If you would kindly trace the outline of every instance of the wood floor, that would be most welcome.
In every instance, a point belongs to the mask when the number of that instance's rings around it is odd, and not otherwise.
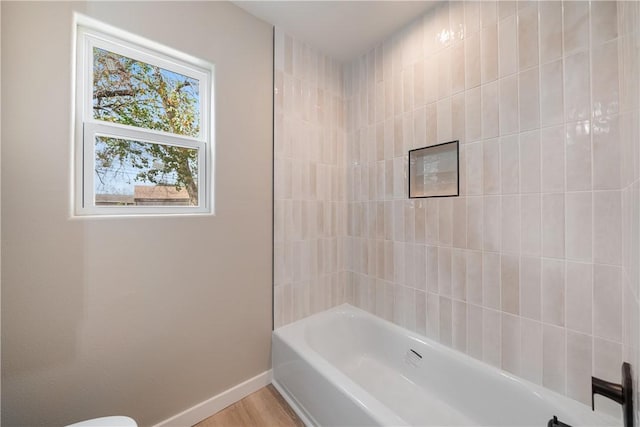
[[[304,427],[303,423],[278,392],[270,383],[269,385],[259,390],[212,416],[195,425],[194,427],[233,427],[237,426],[256,427],[262,426],[273,427]]]

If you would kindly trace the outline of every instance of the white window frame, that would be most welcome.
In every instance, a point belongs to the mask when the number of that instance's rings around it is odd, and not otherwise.
[[[76,18],[75,117],[75,182],[74,213],[78,216],[119,216],[140,215],[205,214],[213,213],[213,131],[213,65],[134,35],[79,15]],[[93,47],[102,49],[199,80],[200,132],[197,137],[193,137],[98,120],[93,118]],[[96,206],[94,182],[95,158],[95,140],[97,136],[104,136],[150,143],[183,147],[198,150],[198,206]]]

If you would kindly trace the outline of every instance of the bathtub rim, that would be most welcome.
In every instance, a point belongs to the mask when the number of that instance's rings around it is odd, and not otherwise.
[[[578,420],[586,416],[586,410],[591,413],[591,408],[586,404],[501,369],[493,365],[447,346],[428,337],[424,336],[347,303],[339,305],[298,320],[274,330],[272,335],[276,335],[299,356],[320,372],[337,388],[348,395],[351,399],[361,403],[360,396],[366,396],[364,407],[372,413],[372,417],[380,421],[381,425],[390,425],[390,420],[395,419],[394,425],[409,425],[409,423],[396,414],[382,402],[331,363],[311,346],[305,337],[306,327],[309,323],[320,321],[324,318],[335,314],[353,317],[363,317],[381,328],[387,328],[393,333],[397,333],[417,341],[442,353],[456,362],[465,364],[474,369],[479,369],[487,371],[492,375],[498,375],[531,391],[551,405],[561,407],[566,412]],[[621,419],[600,411],[596,411],[591,414],[600,426],[621,426]],[[382,416],[378,416],[377,410],[381,410]],[[354,398],[353,392],[357,393]]]

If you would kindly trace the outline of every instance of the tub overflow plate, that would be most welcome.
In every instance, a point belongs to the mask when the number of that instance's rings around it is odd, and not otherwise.
[[[422,355],[413,349],[408,349],[405,355],[405,362],[410,365],[416,367],[417,367],[422,358]]]

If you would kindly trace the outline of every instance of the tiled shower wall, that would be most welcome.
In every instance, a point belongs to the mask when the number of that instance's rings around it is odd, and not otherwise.
[[[638,372],[640,253],[640,221],[639,2],[489,2],[445,2],[357,60],[343,66],[302,43],[276,30],[274,313],[276,327],[345,301],[537,383],[589,404],[590,375],[618,382],[621,360],[630,361]],[[459,138],[461,197],[407,200],[407,150]],[[619,409],[603,400],[595,401],[599,407],[619,415]]]
[[[640,287],[640,2],[625,2],[620,4],[619,13],[620,17],[619,22],[620,39],[619,43],[620,113],[620,133],[622,159],[621,168],[622,208],[623,217],[622,224],[622,268],[624,316],[623,325],[623,358],[631,363],[635,362],[635,372],[640,369],[639,335],[640,329],[639,307]],[[635,390],[638,390],[638,377],[636,376]],[[639,408],[638,401],[636,396],[636,408]]]
[[[345,68],[348,144],[347,198],[348,213],[346,258],[351,301],[369,311],[510,372],[590,405],[590,375],[618,382],[623,358],[640,368],[638,357],[638,81],[637,3],[595,2],[485,2],[443,2]],[[460,198],[407,199],[407,150],[453,140],[460,140]],[[619,408],[598,399],[597,407],[619,415]]]
[[[275,95],[274,156],[275,160],[274,195],[274,326],[278,327],[345,301],[346,272],[344,267],[345,221],[346,217],[345,178],[346,163],[345,158],[344,98],[342,65],[305,44],[276,29],[275,40]]]

